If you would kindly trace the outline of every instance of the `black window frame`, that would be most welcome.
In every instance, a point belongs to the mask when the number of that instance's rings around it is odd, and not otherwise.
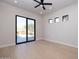
[[[36,41],[36,20],[31,18],[26,17],[18,15],[16,15],[15,18],[15,41],[16,45],[19,44],[25,43],[29,42]],[[26,26],[27,30],[26,28],[26,35],[27,33],[26,37],[26,41],[24,42],[17,43],[17,17],[27,18],[26,19]],[[28,41],[28,29],[27,31],[28,27],[28,19],[35,21],[34,22],[34,40],[32,40]]]

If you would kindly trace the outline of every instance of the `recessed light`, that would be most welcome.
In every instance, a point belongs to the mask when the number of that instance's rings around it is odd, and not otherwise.
[[[19,2],[15,0],[14,3],[18,3]]]

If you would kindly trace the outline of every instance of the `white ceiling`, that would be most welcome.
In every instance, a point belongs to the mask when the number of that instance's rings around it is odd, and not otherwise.
[[[7,0],[2,0],[2,1],[10,4],[14,6],[19,7],[24,9],[35,13],[40,14],[40,12],[43,12],[43,14],[46,14],[51,12],[52,11],[55,11],[66,6],[74,3],[78,1],[76,0],[44,0],[44,2],[51,3],[52,1],[53,5],[51,6],[48,6],[46,4],[45,8],[46,6],[46,10],[43,10],[41,7],[41,6],[37,8],[34,8],[34,6],[35,6],[39,3],[34,2],[36,1],[31,0],[16,0],[17,1],[18,1],[18,3],[14,3],[15,0]],[[53,8],[50,10],[51,7]],[[41,0],[37,0],[39,1]]]

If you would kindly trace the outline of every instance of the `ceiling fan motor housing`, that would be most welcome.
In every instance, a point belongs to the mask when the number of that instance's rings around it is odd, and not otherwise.
[[[43,10],[46,10],[45,5],[52,5],[52,3],[44,3],[44,0],[39,0],[42,2],[36,1],[38,0],[33,0],[39,4],[35,6],[35,8],[40,7],[38,6],[42,5]]]

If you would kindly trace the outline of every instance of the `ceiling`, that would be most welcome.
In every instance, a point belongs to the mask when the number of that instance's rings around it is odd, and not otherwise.
[[[77,2],[77,0],[44,0],[44,2],[51,3],[52,2],[53,4],[52,6],[50,5],[50,6],[47,6],[47,5],[45,6],[46,7],[46,10],[43,10],[40,5],[40,7],[36,8],[33,7],[36,6],[38,3],[36,3],[35,1],[32,0],[16,0],[16,1],[15,0],[2,0],[3,2],[5,2],[17,7],[27,10],[27,11],[34,12],[34,13],[40,14],[41,13],[41,14],[47,14],[50,13],[51,11],[55,11],[64,7],[68,5],[72,4]],[[40,0],[37,0],[40,1]],[[15,1],[15,4],[14,1]],[[16,1],[18,1],[16,2]]]

